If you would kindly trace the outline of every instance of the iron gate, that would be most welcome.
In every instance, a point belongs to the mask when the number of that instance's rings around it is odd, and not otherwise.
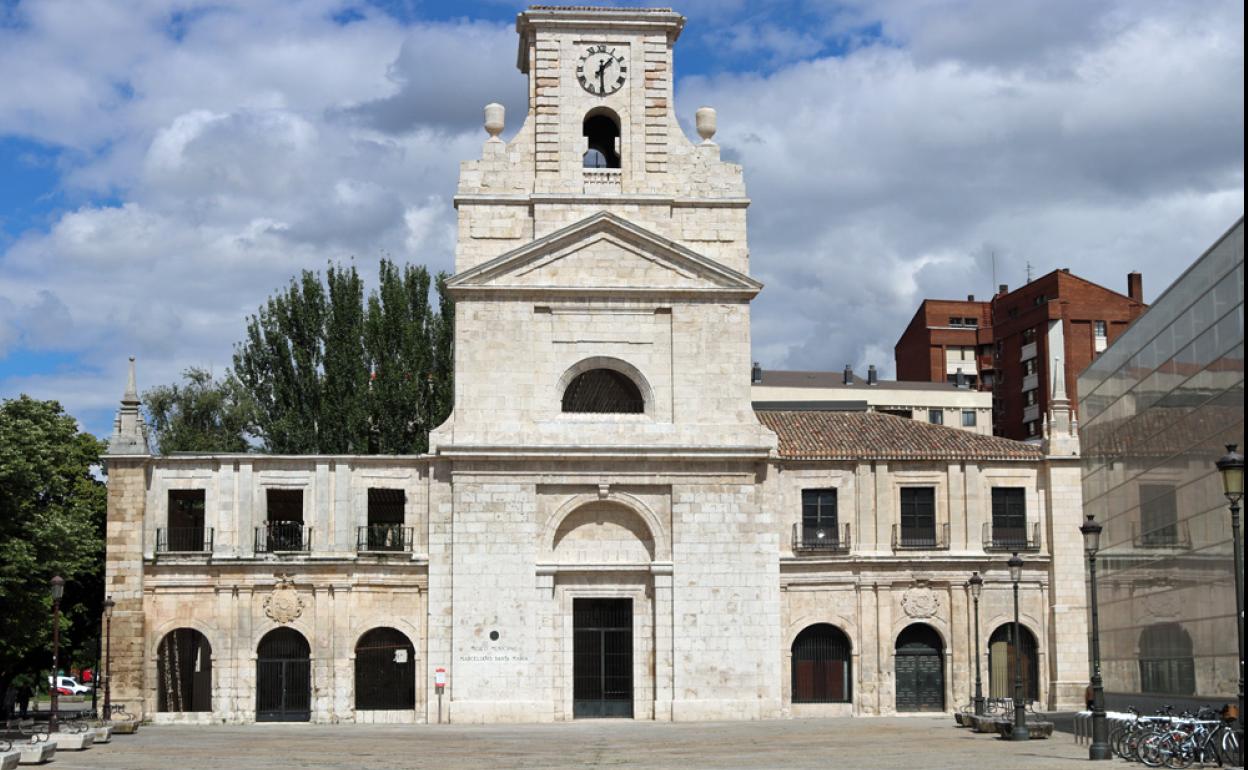
[[[895,655],[896,708],[898,712],[930,711],[944,711],[944,687],[943,644],[938,634],[927,625],[908,626],[898,638]]]
[[[277,628],[264,636],[258,648],[257,673],[256,718],[259,722],[276,721],[310,721],[310,648],[305,638],[291,628]]]
[[[633,714],[633,670],[632,599],[594,599],[586,598],[573,600],[574,639],[573,644],[573,714],[575,718],[598,717],[614,717],[631,718]]]
[[[403,633],[394,628],[382,627],[370,630],[362,636],[355,649],[355,693],[357,710],[390,710],[411,709],[415,708],[415,679],[416,665],[413,645]]]
[[[851,653],[848,639],[843,632],[829,624],[816,624],[802,631],[795,640],[791,648],[792,684],[792,703],[838,703],[851,701],[850,670]]]

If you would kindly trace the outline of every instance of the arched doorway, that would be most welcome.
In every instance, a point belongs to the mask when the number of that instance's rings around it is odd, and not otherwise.
[[[161,712],[206,712],[212,710],[212,673],[211,646],[202,633],[192,628],[178,628],[165,635],[157,648],[157,710]]]
[[[852,700],[851,647],[848,637],[836,626],[821,623],[810,626],[798,634],[791,647],[792,703],[848,703]]]
[[[413,645],[406,635],[394,628],[380,627],[369,630],[359,640],[355,648],[355,709],[360,710],[392,710],[413,709],[415,705],[415,682],[416,664]]]
[[[310,648],[306,639],[297,631],[285,627],[272,630],[263,637],[258,645],[256,715],[257,721],[308,721],[310,717],[311,685],[310,678]]]
[[[1177,695],[1194,695],[1196,690],[1193,644],[1190,636],[1177,622],[1151,625],[1141,633],[1139,644],[1139,659],[1141,692]]]
[[[1012,622],[1003,624],[996,629],[990,637],[988,645],[989,690],[991,698],[1013,698],[1016,673],[1015,666],[1014,649],[1011,641],[1014,626]],[[1038,646],[1035,637],[1027,627],[1020,624],[1020,631],[1022,659],[1022,674],[1025,701],[1039,701],[1038,670]]]
[[[895,653],[896,707],[898,712],[944,711],[944,666],[943,641],[935,629],[925,624],[913,624],[904,629],[896,640]]]

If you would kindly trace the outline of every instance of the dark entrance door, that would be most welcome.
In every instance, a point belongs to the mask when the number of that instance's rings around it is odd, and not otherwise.
[[[932,627],[917,623],[905,629],[897,639],[895,654],[896,708],[898,712],[944,711],[943,642]]]
[[[305,638],[293,629],[279,628],[265,634],[258,647],[256,716],[257,722],[286,721],[310,721],[310,648]]]
[[[602,717],[632,718],[633,714],[633,676],[632,599],[594,599],[573,599],[574,638],[573,643],[573,714],[575,718]]]

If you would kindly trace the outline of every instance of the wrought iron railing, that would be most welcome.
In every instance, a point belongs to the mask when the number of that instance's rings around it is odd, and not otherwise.
[[[829,554],[846,553],[851,549],[850,524],[843,524],[839,529],[834,526],[827,527],[811,526],[796,522],[793,527],[792,546],[794,552],[809,554]]]
[[[1034,523],[1030,526],[1012,527],[994,526],[993,522],[983,522],[983,546],[986,551],[1015,552],[1040,550],[1040,536],[1039,523]]]
[[[409,552],[413,550],[413,527],[406,527],[399,524],[375,524],[358,527],[357,548],[359,552]]]
[[[256,528],[255,549],[256,553],[290,552],[304,552],[310,550],[311,528],[298,521],[270,521]]]
[[[945,523],[923,528],[904,528],[898,524],[893,524],[892,537],[892,545],[894,549],[946,550],[950,547],[949,524]]]
[[[1137,523],[1132,523],[1132,538],[1133,546],[1137,548],[1157,548],[1188,549],[1192,547],[1191,539],[1187,521],[1176,521],[1170,524],[1141,532],[1141,525]]]
[[[174,527],[172,528],[158,528],[156,532],[156,553],[211,553],[213,549],[213,527]]]

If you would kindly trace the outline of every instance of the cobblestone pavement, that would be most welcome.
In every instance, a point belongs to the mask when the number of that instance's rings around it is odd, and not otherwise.
[[[267,770],[298,768],[357,770],[413,768],[508,770],[512,769],[619,768],[698,770],[749,768],[787,770],[842,768],[920,770],[1036,770],[1077,767],[1086,762],[1087,752],[1066,733],[1020,745],[956,728],[950,716],[935,718],[897,718],[790,720],[737,723],[675,723],[588,721],[550,725],[495,726],[349,725],[143,726],[135,736],[115,736],[112,743],[81,752],[61,752],[50,767],[54,770],[85,768],[140,770]]]

